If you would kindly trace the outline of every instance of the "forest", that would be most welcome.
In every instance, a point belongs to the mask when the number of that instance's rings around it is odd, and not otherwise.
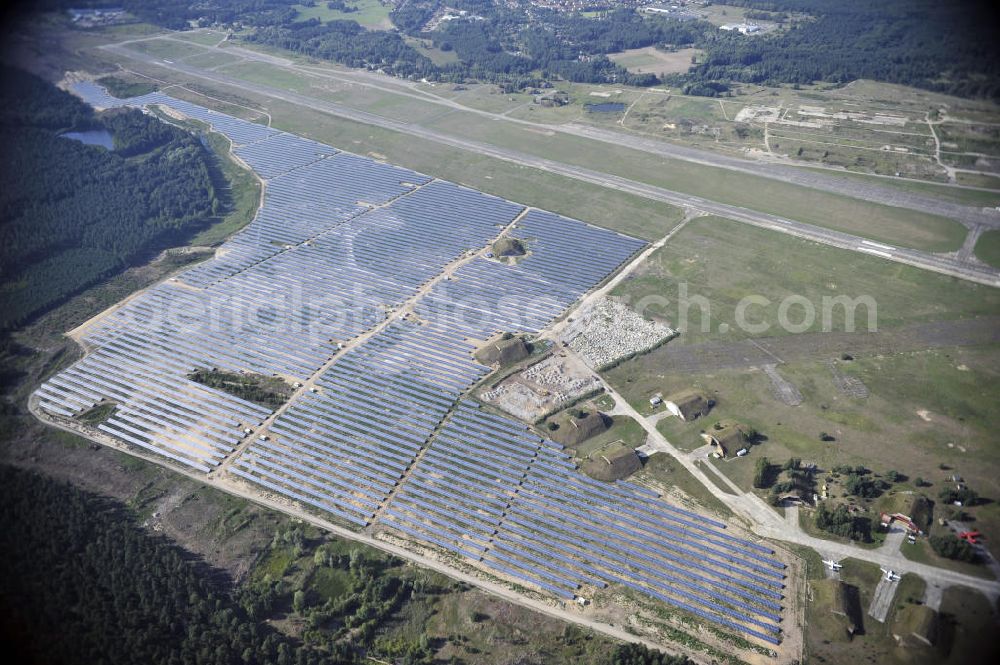
[[[381,629],[411,599],[448,594],[450,589],[410,575],[394,557],[374,557],[345,541],[314,539],[298,524],[279,527],[252,578],[235,588],[224,574],[207,566],[165,538],[144,530],[124,505],[34,473],[0,465],[0,562],[6,573],[0,577],[0,631],[8,657],[20,665],[128,664],[159,665],[311,665],[364,662],[367,655],[400,663],[431,663],[435,647],[426,639],[387,638]],[[664,655],[641,646],[620,644],[611,651],[609,665],[689,665],[687,658]],[[293,639],[271,627],[268,618],[289,611],[306,622],[300,639]],[[289,582],[283,571],[300,557],[308,557],[314,589]],[[335,598],[324,598],[327,587],[338,587]],[[567,628],[567,639],[580,639],[578,630]]]
[[[222,390],[237,397],[274,409],[284,404],[290,397],[293,392],[293,387],[280,378],[251,373],[236,373],[213,370],[200,369],[188,374],[188,378],[204,385]]]
[[[862,0],[728,0],[730,4],[762,10],[803,12],[813,17],[778,35],[750,40],[741,35],[714,31],[697,44],[708,51],[704,61],[679,79],[705,81],[734,81],[769,84],[807,84],[817,81],[841,84],[862,78],[907,85],[965,97],[1000,98],[1000,44],[995,37],[995,3],[979,0],[957,3],[928,0],[885,0],[876,4]]]
[[[0,176],[0,287],[5,305],[0,321],[0,330],[18,326],[90,286],[127,267],[143,262],[161,249],[185,242],[194,232],[205,227],[220,205],[209,169],[210,154],[194,136],[135,110],[116,110],[98,115],[79,99],[24,71],[5,68],[0,74],[0,139],[5,147],[5,161]],[[105,129],[114,136],[114,152],[59,136],[64,130]]]
[[[366,31],[354,21],[298,21],[294,4],[310,4],[310,0],[162,0],[153,4],[142,0],[44,0],[43,6],[122,5],[142,20],[173,29],[219,24],[251,28],[247,40],[400,76],[457,82],[470,79],[496,83],[507,89],[521,89],[555,77],[581,82],[647,85],[662,83],[655,75],[630,73],[605,56],[626,49],[653,46],[670,49],[694,46],[707,53],[689,72],[666,76],[664,82],[696,95],[717,96],[726,92],[730,83],[805,85],[820,81],[837,85],[861,78],[901,84],[967,97],[1000,98],[1000,43],[994,38],[994,5],[984,0],[953,3],[930,0],[885,0],[876,4],[862,0],[728,0],[727,4],[749,8],[748,19],[781,22],[783,29],[750,37],[720,30],[709,22],[639,14],[631,7],[589,16],[546,9],[525,3],[504,3],[488,0],[407,0],[389,14],[398,31]],[[401,35],[430,39],[441,51],[455,51],[459,62],[435,65],[409,45]],[[445,21],[426,33],[427,22],[445,5],[482,18]],[[787,19],[792,13],[805,18],[789,26]]]
[[[0,553],[5,573],[0,578],[0,622],[8,657],[22,665],[49,664],[142,663],[146,665],[219,663],[304,664],[352,662],[354,657],[327,654],[295,643],[279,633],[252,620],[215,580],[218,576],[163,538],[152,536],[139,527],[123,506],[50,479],[9,467],[0,467]]]

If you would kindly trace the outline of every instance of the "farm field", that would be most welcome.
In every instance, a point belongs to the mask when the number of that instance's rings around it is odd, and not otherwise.
[[[697,49],[682,49],[671,52],[661,50],[654,47],[646,47],[633,49],[610,55],[609,58],[617,64],[634,73],[652,73],[658,76],[666,74],[686,72],[691,67],[693,62],[702,52]]]

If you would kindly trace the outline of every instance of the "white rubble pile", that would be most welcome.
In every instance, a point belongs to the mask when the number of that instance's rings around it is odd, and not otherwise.
[[[665,325],[646,320],[620,301],[608,298],[602,298],[594,303],[588,310],[580,315],[574,327],[576,334],[568,344],[592,367],[599,369],[623,358],[652,349],[676,334],[674,330]]]

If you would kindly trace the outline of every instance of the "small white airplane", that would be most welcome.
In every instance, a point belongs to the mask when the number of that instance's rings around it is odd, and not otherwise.
[[[900,580],[900,575],[891,569],[887,569],[881,568],[880,570],[883,572],[886,580],[892,582]]]
[[[823,564],[829,568],[834,571],[838,571],[842,568],[842,564],[839,563],[833,560],[823,560]]]

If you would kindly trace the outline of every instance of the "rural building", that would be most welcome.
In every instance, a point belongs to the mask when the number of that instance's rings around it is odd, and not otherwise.
[[[902,608],[898,613],[892,629],[892,634],[898,645],[902,647],[926,647],[933,646],[936,642],[938,630],[938,615],[936,611],[925,605],[909,604]]]
[[[684,421],[692,421],[703,415],[707,414],[711,405],[709,401],[700,393],[696,391],[690,390],[671,395],[664,400],[665,405],[667,410]]]
[[[735,423],[718,423],[709,430],[701,433],[702,440],[711,445],[718,447],[718,451],[723,458],[732,452],[743,448],[747,440],[746,431],[743,426]]]
[[[753,24],[742,23],[740,24],[727,24],[720,26],[720,30],[732,32],[734,31],[744,35],[748,35],[756,33],[762,30],[760,26]]]

